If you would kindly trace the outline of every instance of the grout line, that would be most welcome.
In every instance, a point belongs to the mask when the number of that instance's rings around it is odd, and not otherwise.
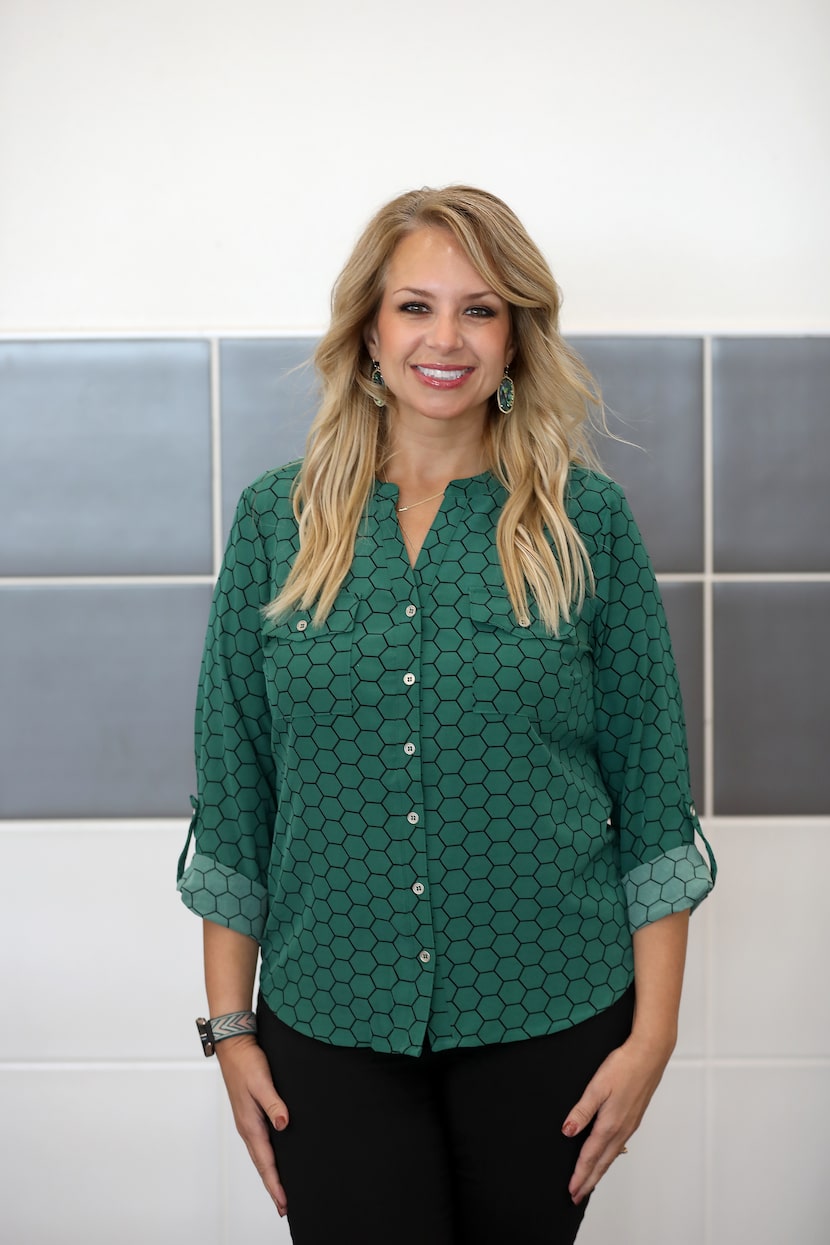
[[[221,567],[223,524],[222,510],[221,457],[221,385],[219,340],[213,337],[210,344],[210,415],[211,437],[212,489],[212,510],[213,514],[212,533],[213,561],[213,580],[217,579]]]
[[[178,1059],[108,1059],[0,1060],[0,1075],[26,1071],[41,1071],[53,1073],[95,1071],[107,1072],[130,1071],[181,1071],[198,1074],[210,1074],[210,1065],[193,1056]],[[830,1070],[830,1057],[806,1056],[755,1057],[749,1056],[716,1057],[672,1056],[670,1067],[675,1069],[780,1070]]]
[[[703,591],[703,698],[704,736],[703,744],[704,790],[704,815],[711,818],[714,811],[714,684],[713,583],[714,502],[713,441],[712,346],[712,338],[706,337],[703,343],[703,513],[704,568]]]
[[[731,827],[744,829],[782,827],[796,829],[815,827],[827,828],[830,832],[830,813],[803,815],[771,814],[716,814],[709,818],[704,819],[707,827],[715,826],[718,831],[723,827]]]
[[[216,1121],[219,1151],[220,1217],[220,1245],[236,1245],[236,1241],[231,1232],[232,1212],[230,1192],[231,1165],[230,1160],[231,1146],[233,1142],[228,1123],[228,1112],[225,1108],[221,1095],[217,1093],[215,1098],[216,1108]]]
[[[163,328],[156,330],[143,329],[59,330],[50,331],[24,330],[13,332],[0,332],[0,344],[51,342],[80,342],[115,341],[128,343],[132,341],[203,341],[212,339],[247,340],[291,340],[323,337],[328,326],[324,324],[302,328],[224,328],[216,326],[177,329]],[[779,333],[772,336],[803,336],[795,333]],[[644,332],[644,336],[656,335]]]
[[[124,817],[120,815],[109,818],[97,815],[73,818],[40,817],[0,819],[0,833],[25,833],[30,834],[64,832],[92,832],[104,834],[139,831],[143,833],[179,833],[190,817],[189,813],[181,815]],[[830,830],[830,820],[827,815],[721,815],[711,818],[701,817],[702,827],[708,838],[713,826],[718,830],[745,829],[785,828],[793,832],[814,828]]]
[[[89,834],[139,833],[144,834],[179,834],[188,823],[190,812],[178,816],[174,814],[166,817],[103,817],[97,814],[86,817],[34,817],[0,818],[0,834]],[[784,827],[795,832],[808,829],[830,830],[829,818],[822,814],[800,815],[768,814],[751,817],[743,815],[724,816],[701,819],[703,833],[711,837],[713,825],[728,834],[730,829],[764,829]]]
[[[217,564],[215,573],[126,575],[0,576],[0,588],[17,587],[58,587],[183,586],[197,584],[213,585],[219,568]],[[700,583],[704,584],[735,583],[789,584],[810,583],[830,583],[830,572],[733,572],[709,573],[705,572],[658,572],[657,577],[659,583]],[[221,463],[216,470],[216,480],[212,481],[214,516],[212,539],[214,557],[218,545],[220,561],[222,552]]]
[[[162,833],[180,833],[183,825],[188,825],[190,813],[177,817],[139,817],[133,818],[115,817],[111,819],[101,818],[41,818],[0,820],[0,833],[25,833],[33,835],[40,833],[69,833],[73,832],[115,834],[121,832]]]
[[[303,326],[281,327],[248,327],[212,325],[181,327],[162,326],[154,329],[123,326],[119,328],[34,329],[0,330],[0,344],[40,342],[151,341],[185,341],[218,338],[233,340],[286,340],[322,337],[328,328],[326,322]],[[619,338],[700,339],[710,335],[732,340],[824,338],[830,335],[830,321],[783,327],[760,327],[737,329],[731,326],[720,327],[711,323],[669,327],[662,325],[631,327],[617,323],[595,324],[583,328],[576,324],[566,326],[563,336],[567,340],[614,336]]]
[[[713,583],[815,583],[830,582],[830,572],[712,572],[709,577]]]
[[[708,1064],[704,1073],[703,1083],[703,1109],[704,1113],[703,1134],[703,1245],[714,1245],[715,1240],[714,1229],[714,1182],[715,1178],[714,1145],[715,1130],[714,1125],[714,1093],[712,1064]]]
[[[717,584],[722,583],[830,583],[830,572],[717,572],[704,570],[703,572],[658,572],[657,577],[660,582],[697,582]]]
[[[184,586],[198,584],[213,584],[213,579],[210,574],[176,575],[165,575],[53,576],[7,577],[0,576],[0,587],[112,587],[135,586]]]
[[[714,1165],[715,1109],[713,1065],[714,1035],[714,975],[716,970],[715,951],[715,932],[717,905],[710,900],[704,932],[705,978],[704,1011],[704,1042],[706,1058],[704,1062],[703,1093],[703,1245],[714,1245],[714,1191],[715,1169]]]
[[[712,336],[703,338],[703,415],[702,438],[703,474],[703,619],[704,815],[707,819],[712,816],[714,808],[714,732],[713,577],[714,507],[712,353]],[[714,913],[710,908],[706,913],[704,953],[704,1032],[705,1054],[703,1081],[703,1245],[713,1245],[714,1205],[713,1119],[714,1115],[713,1080],[711,1057],[714,1046]]]
[[[830,1069],[830,1056],[781,1056],[777,1057],[749,1056],[729,1056],[719,1057],[707,1056],[698,1058],[690,1057],[673,1060],[673,1065],[710,1069],[753,1070],[794,1069],[815,1070]]]
[[[108,1060],[96,1059],[85,1060],[23,1061],[0,1061],[0,1076],[5,1073],[14,1074],[22,1072],[72,1073],[89,1072],[117,1072],[130,1071],[151,1072],[172,1071],[200,1075],[212,1075],[212,1069],[191,1057],[178,1060],[133,1060],[117,1059]]]

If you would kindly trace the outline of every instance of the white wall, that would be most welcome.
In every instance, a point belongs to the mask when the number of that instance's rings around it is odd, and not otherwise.
[[[5,0],[0,13],[0,335],[314,331],[325,323],[329,285],[359,228],[376,205],[408,186],[465,180],[491,188],[513,204],[550,257],[566,295],[566,328],[572,332],[830,332],[830,167],[827,160],[830,77],[826,68],[830,10],[824,0],[742,0],[471,3],[307,0]],[[3,826],[2,978],[21,1005],[4,1018],[0,1040],[0,1145],[15,1245],[130,1245],[146,1240],[231,1245],[275,1219],[232,1133],[214,1067],[200,1064],[192,1018],[202,1008],[197,925],[171,894],[171,872],[185,824]],[[619,1245],[817,1245],[828,1238],[821,1186],[828,1139],[827,875],[830,870],[830,823],[803,819],[708,825],[723,867],[719,891],[697,917],[680,1047],[652,1113],[585,1228],[585,1245],[615,1239]]]
[[[174,330],[316,330],[325,323],[329,285],[368,213],[394,193],[415,185],[467,180],[505,196],[543,245],[566,292],[567,328],[572,331],[824,331],[829,327],[830,167],[827,158],[830,76],[826,71],[830,8],[824,0],[593,0],[589,4],[552,0],[424,0],[400,6],[387,0],[118,0],[4,0],[0,13],[0,331]]]

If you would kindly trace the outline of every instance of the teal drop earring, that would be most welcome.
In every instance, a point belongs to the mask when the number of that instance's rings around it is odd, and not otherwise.
[[[372,359],[371,383],[379,388],[385,388],[385,383],[380,368],[380,362]],[[376,395],[373,399],[376,405],[380,408],[385,407],[386,403],[384,396]]]
[[[496,395],[497,403],[499,411],[504,414],[508,414],[513,408],[515,400],[515,387],[513,379],[509,375],[509,365],[505,365],[504,371],[504,375],[499,384]]]

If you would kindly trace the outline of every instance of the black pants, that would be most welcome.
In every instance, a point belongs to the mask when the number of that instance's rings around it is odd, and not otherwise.
[[[585,1135],[569,1140],[561,1135],[562,1123],[601,1061],[631,1032],[633,988],[608,1010],[577,1026],[552,1035],[506,1044],[425,1053],[415,1057],[333,1046],[301,1035],[278,1020],[260,998],[258,1012],[259,1041],[267,1054],[274,1081],[290,1112],[289,1128],[271,1137],[288,1200],[288,1217],[295,1245],[572,1245],[586,1207],[573,1205],[566,1189]]]

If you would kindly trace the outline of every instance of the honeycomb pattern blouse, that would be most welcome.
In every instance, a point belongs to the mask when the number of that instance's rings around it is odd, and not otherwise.
[[[633,981],[632,929],[698,903],[711,889],[714,875],[694,844],[699,827],[690,791],[681,699],[659,591],[640,536],[620,488],[599,474],[572,468],[567,506],[591,556],[597,586],[579,615],[550,637],[534,612],[514,618],[495,547],[495,528],[506,493],[490,473],[451,482],[413,571],[396,521],[397,486],[377,483],[357,539],[351,572],[323,626],[302,610],[275,624],[260,613],[284,581],[299,543],[289,496],[298,463],[260,477],[241,498],[212,604],[197,701],[198,800],[179,867],[180,895],[193,912],[251,936],[262,944],[261,990],[271,1010],[296,1030],[329,1043],[418,1055],[427,1035],[433,1050],[523,1039],[569,1027],[610,1006]],[[185,869],[191,835],[196,853]]]

